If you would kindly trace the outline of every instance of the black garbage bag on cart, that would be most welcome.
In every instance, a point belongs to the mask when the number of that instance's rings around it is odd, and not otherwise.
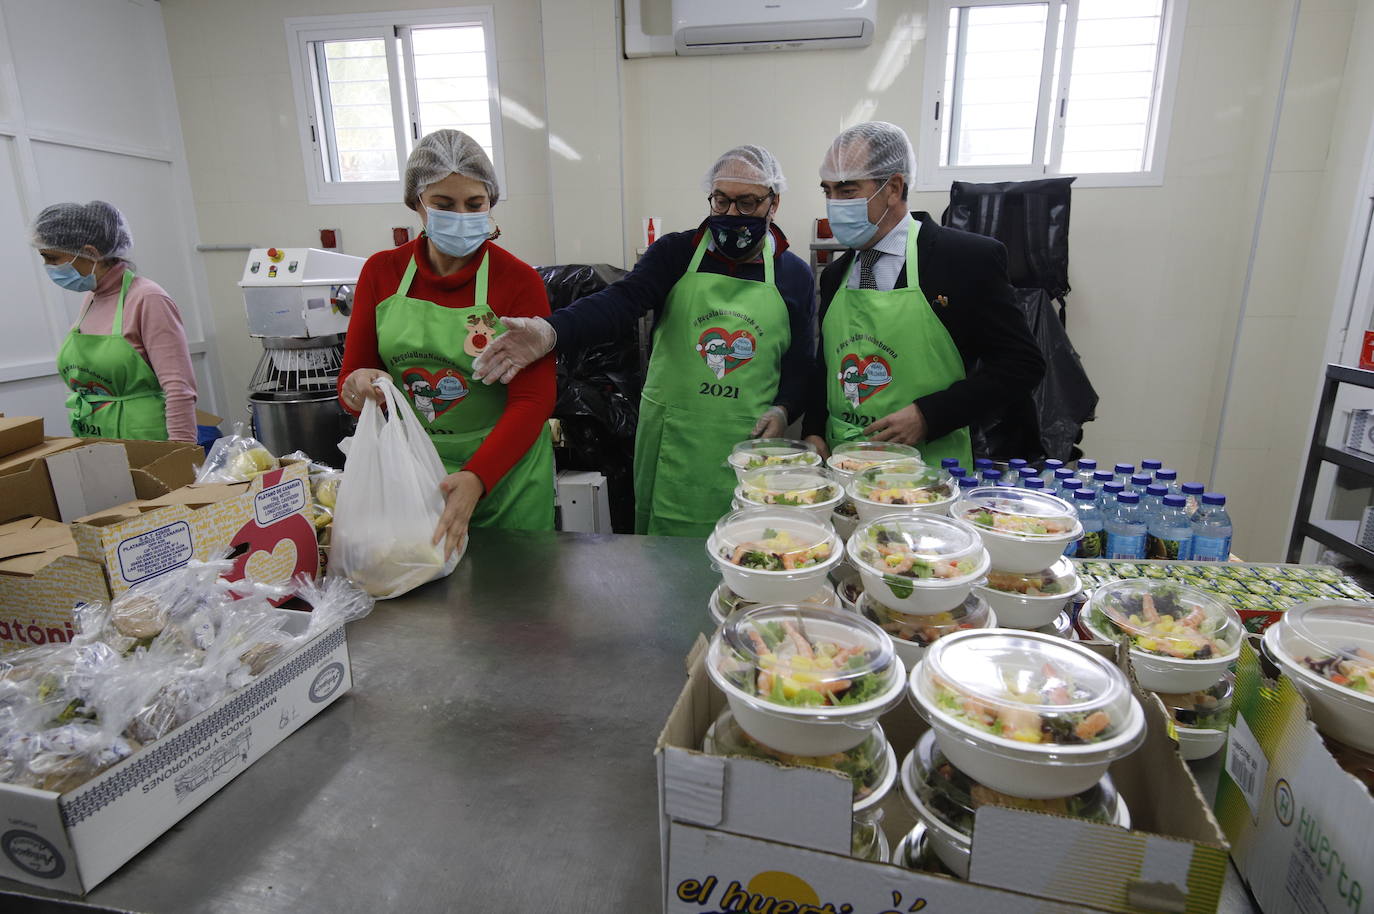
[[[607,495],[614,532],[634,532],[633,453],[643,375],[638,334],[628,338],[593,346],[571,357],[557,356],[557,397],[553,417],[559,420],[563,434],[562,445],[554,450],[558,470],[589,470],[602,473],[607,478]],[[570,264],[536,268],[544,282],[551,310],[556,311],[604,288],[625,275],[625,270],[606,264]]]
[[[1055,312],[1053,302],[1042,288],[1014,289],[1016,300],[1038,345],[1046,365],[1044,377],[1032,393],[1033,413],[1029,415],[1014,409],[972,428],[972,442],[974,454],[1003,460],[1018,456],[1031,460],[1040,460],[1049,457],[1070,461],[1082,455],[1076,446],[1081,441],[1083,424],[1094,419],[1098,396],[1082,366],[1080,358]]]
[[[1068,279],[1070,190],[1074,177],[1057,177],[1030,181],[991,183],[953,182],[948,206],[942,217],[943,225],[999,239],[1007,249],[1009,279],[1014,288],[1041,288],[1063,308],[1065,295],[1070,291]]]

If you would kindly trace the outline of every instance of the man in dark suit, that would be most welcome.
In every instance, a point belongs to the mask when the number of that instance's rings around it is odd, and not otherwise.
[[[909,213],[905,202],[915,170],[915,154],[903,129],[885,122],[870,122],[844,130],[832,143],[820,170],[832,233],[849,251],[828,266],[821,277],[819,354],[822,365],[808,384],[803,434],[824,451],[843,441],[867,439],[917,445],[928,464],[949,456],[971,465],[969,426],[1011,409],[1029,410],[1031,392],[1044,374],[1044,361],[1011,292],[1004,246],[995,239],[942,227],[924,212]],[[916,283],[909,282],[908,266],[916,260]]]

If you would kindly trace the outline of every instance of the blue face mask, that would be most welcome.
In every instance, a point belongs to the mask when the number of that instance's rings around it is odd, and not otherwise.
[[[427,221],[425,233],[438,250],[452,257],[464,257],[476,250],[491,234],[490,212],[458,212],[438,210],[426,207]]]
[[[82,292],[92,291],[96,284],[96,278],[93,270],[88,274],[83,275],[74,267],[75,258],[71,261],[56,265],[44,265],[49,277],[56,285],[69,291]]]
[[[860,248],[870,240],[877,231],[878,225],[868,220],[868,203],[888,185],[886,180],[876,193],[868,198],[833,200],[827,200],[826,205],[828,219],[834,239],[847,248]]]

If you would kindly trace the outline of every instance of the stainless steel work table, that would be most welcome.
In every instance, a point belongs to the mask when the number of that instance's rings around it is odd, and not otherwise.
[[[371,616],[349,627],[354,690],[261,759],[82,900],[0,879],[0,909],[42,912],[108,910],[170,914],[217,912],[316,914],[427,912],[652,914],[661,908],[654,741],[684,681],[683,657],[710,620],[705,605],[715,581],[699,539],[477,531],[463,564],[449,579],[377,606]],[[1254,911],[1232,872],[1222,911]]]

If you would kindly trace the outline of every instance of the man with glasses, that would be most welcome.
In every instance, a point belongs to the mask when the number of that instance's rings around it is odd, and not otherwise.
[[[635,453],[636,532],[663,535],[704,536],[730,507],[735,478],[726,461],[735,443],[750,437],[778,437],[801,410],[806,382],[813,372],[815,299],[813,274],[805,261],[787,250],[788,240],[772,221],[787,185],[777,160],[763,147],[744,144],[722,154],[703,178],[709,214],[695,230],[665,235],[651,245],[627,277],[543,319],[503,318],[505,329],[474,363],[474,377],[487,383],[507,383],[524,367],[556,347],[564,355],[627,335],[642,315],[654,311],[653,349],[642,395]]]
[[[970,424],[1013,410],[1030,412],[1029,423],[1035,423],[1030,394],[1044,373],[1044,362],[1009,285],[1005,247],[994,239],[939,226],[926,212],[907,212],[908,189],[915,170],[915,156],[905,131],[889,122],[869,122],[845,130],[832,142],[819,171],[834,239],[852,249],[825,268],[820,281],[821,319],[818,347],[820,365],[808,385],[803,434],[824,453],[840,442],[858,440],[892,441],[918,446],[928,466],[948,457],[971,467]]]

